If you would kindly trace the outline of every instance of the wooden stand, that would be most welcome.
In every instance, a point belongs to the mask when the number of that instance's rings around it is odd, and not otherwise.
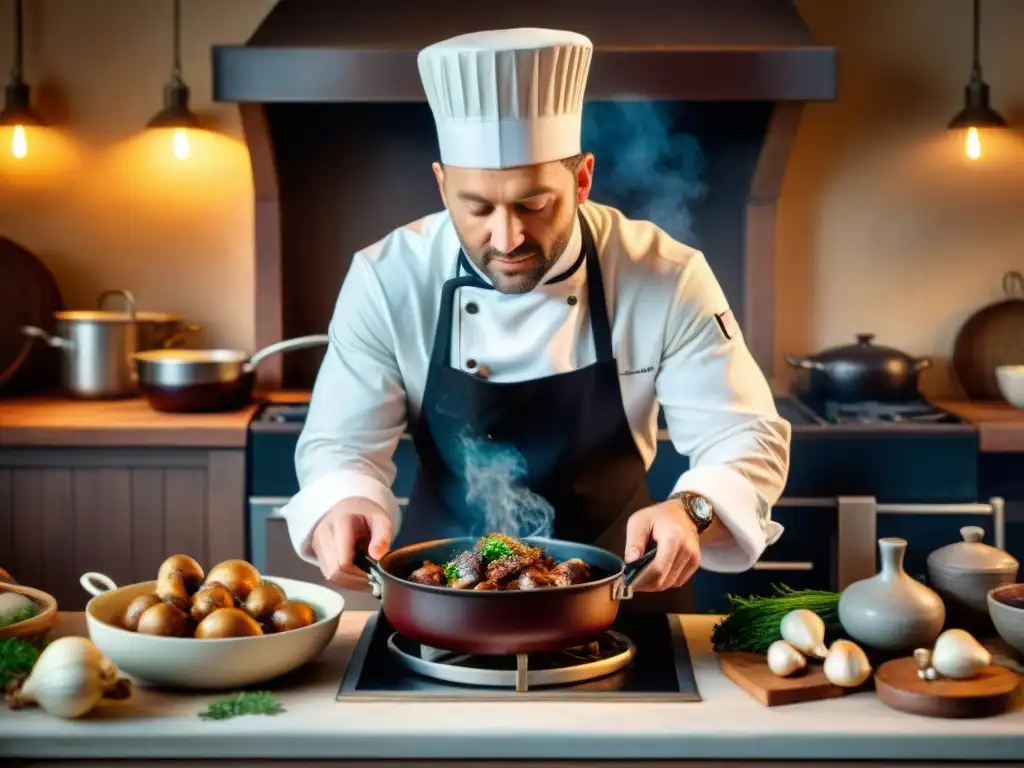
[[[1006,712],[1012,705],[1021,680],[1017,673],[1004,667],[993,665],[983,670],[974,678],[967,680],[924,680],[919,677],[917,664],[911,656],[885,662],[874,675],[877,695],[883,703],[897,710],[930,717],[963,718],[985,717]]]

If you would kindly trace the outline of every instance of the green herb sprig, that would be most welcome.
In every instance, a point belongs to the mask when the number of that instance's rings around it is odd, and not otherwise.
[[[459,569],[455,561],[449,561],[442,566],[442,569],[448,584],[455,582],[459,577]]]
[[[229,698],[211,703],[205,711],[198,714],[200,718],[206,720],[222,720],[245,715],[276,715],[285,711],[281,705],[269,691],[249,691],[236,694]]]
[[[490,562],[498,559],[515,557],[515,551],[509,543],[497,537],[489,537],[485,539],[480,547],[480,555],[485,561]]]
[[[26,675],[31,671],[41,652],[37,645],[25,639],[13,637],[0,640],[0,691],[4,688],[10,679],[17,676]]]
[[[764,653],[773,642],[781,639],[780,625],[783,617],[792,610],[807,609],[817,614],[825,622],[827,639],[844,636],[838,616],[839,593],[818,590],[796,590],[784,585],[771,585],[776,595],[741,597],[731,595],[727,597],[731,607],[729,614],[713,628],[711,638],[714,651],[740,651]]]

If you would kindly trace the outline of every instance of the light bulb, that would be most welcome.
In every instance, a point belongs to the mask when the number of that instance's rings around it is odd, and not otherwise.
[[[982,153],[980,135],[977,127],[970,127],[966,133],[964,149],[966,155],[969,159],[976,160],[980,158]]]
[[[188,137],[186,129],[178,128],[174,130],[173,145],[174,156],[181,160],[187,159],[190,155],[190,149]]]
[[[17,124],[14,128],[12,140],[11,149],[13,156],[18,159],[24,158],[27,154],[28,147],[27,144],[27,139],[24,126]]]

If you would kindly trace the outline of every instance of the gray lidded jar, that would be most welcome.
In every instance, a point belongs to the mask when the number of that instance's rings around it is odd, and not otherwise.
[[[947,545],[932,552],[927,559],[929,582],[942,597],[950,613],[950,617],[958,623],[977,624],[986,627],[990,622],[987,601],[987,592],[999,586],[1016,582],[1019,566],[1018,561],[1009,553],[983,543],[984,530],[977,526],[964,526],[960,531],[963,541]]]

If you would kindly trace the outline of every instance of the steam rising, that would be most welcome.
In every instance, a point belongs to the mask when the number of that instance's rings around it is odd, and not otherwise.
[[[586,102],[583,113],[582,142],[585,150],[593,152],[596,157],[594,188],[595,199],[618,208],[630,218],[650,220],[678,240],[697,246],[691,205],[706,195],[707,187],[702,178],[705,171],[705,159],[697,138],[678,128],[680,110],[686,106],[671,102],[634,101],[622,102]]]
[[[464,464],[464,475],[467,486],[467,503],[483,511],[485,524],[483,529],[474,531],[473,536],[488,533],[501,533],[515,537],[538,536],[549,537],[553,534],[554,510],[550,504],[523,484],[527,474],[526,461],[512,445],[492,442],[486,439],[473,439],[463,434],[461,438]]]

